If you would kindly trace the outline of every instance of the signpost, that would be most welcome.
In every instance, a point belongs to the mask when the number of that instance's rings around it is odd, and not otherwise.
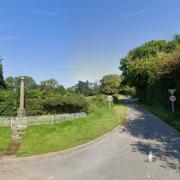
[[[110,94],[107,98],[107,100],[109,103],[109,108],[111,109],[113,98]]]
[[[170,102],[171,100],[172,106],[172,111],[174,114],[174,103],[176,100],[176,96],[174,96],[174,94],[176,90],[177,89],[170,89],[168,90],[171,95],[169,98]]]

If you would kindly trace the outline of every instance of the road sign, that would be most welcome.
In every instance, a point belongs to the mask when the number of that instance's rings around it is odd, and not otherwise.
[[[108,101],[111,102],[113,101],[113,98],[110,94],[107,98]]]
[[[171,102],[175,102],[176,101],[176,97],[174,96],[170,96],[170,98],[169,98]]]
[[[177,89],[168,89],[169,93],[173,96],[176,90]]]

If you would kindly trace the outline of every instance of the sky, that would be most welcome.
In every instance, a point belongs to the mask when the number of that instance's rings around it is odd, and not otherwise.
[[[67,87],[74,85],[79,80],[88,80],[93,82],[102,78],[102,76],[109,74],[120,74],[118,67],[121,58],[127,54],[129,50],[150,40],[157,39],[165,39],[170,40],[174,34],[180,33],[180,0],[31,0],[27,1],[23,0],[0,0],[0,54],[3,58],[4,73],[4,77],[26,75],[33,77],[37,83],[43,80],[53,78],[57,79],[59,83]]]

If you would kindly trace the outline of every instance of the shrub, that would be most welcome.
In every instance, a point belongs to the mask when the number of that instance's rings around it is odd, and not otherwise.
[[[18,102],[18,98],[17,93],[9,91],[0,90],[0,116],[16,116],[17,112]]]
[[[119,94],[114,94],[113,97],[113,101],[114,103],[118,103],[119,98]]]
[[[43,105],[45,113],[72,113],[76,112],[87,111],[87,103],[85,99],[82,95],[76,94],[67,96],[60,96],[47,98],[43,101]]]

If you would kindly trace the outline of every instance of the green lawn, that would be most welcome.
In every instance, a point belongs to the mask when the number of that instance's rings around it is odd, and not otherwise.
[[[8,145],[11,141],[11,129],[9,128],[3,127],[5,128],[0,128],[0,153],[1,153],[6,149]]]
[[[146,108],[150,111],[156,115],[161,119],[163,120],[170,125],[175,128],[180,132],[180,112],[178,112],[172,113],[172,111],[165,109],[164,109],[161,107],[153,106],[149,106],[145,105]]]
[[[89,115],[85,118],[77,119],[73,121],[60,123],[53,125],[47,125],[31,126],[27,128],[26,132],[19,150],[17,153],[17,156],[27,156],[40,154],[62,150],[82,144],[92,140],[106,133],[114,128],[123,121],[126,117],[127,113],[125,105],[124,105],[123,101],[118,105],[114,106],[113,110],[110,110],[104,107],[102,108],[97,108],[95,112]]]

